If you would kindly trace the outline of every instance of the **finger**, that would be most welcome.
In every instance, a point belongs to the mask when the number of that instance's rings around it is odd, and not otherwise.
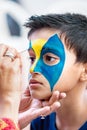
[[[21,72],[22,70],[22,65],[19,59],[14,59],[14,61],[11,60],[11,58],[3,56],[2,59],[0,57],[0,65],[3,70],[9,70],[9,71],[14,73],[15,75],[15,72],[23,73]]]
[[[50,112],[54,112],[54,111],[58,110],[58,109],[61,105],[62,104],[58,101],[54,102],[50,107]]]
[[[28,86],[24,92],[25,97],[26,96],[30,96],[30,91]]]
[[[60,94],[59,91],[54,91],[52,94],[51,99],[50,97],[49,101],[44,101],[42,102],[43,106],[51,105],[52,104],[59,99]]]
[[[14,56],[14,58],[20,58],[20,53],[18,53],[18,51],[14,48],[9,47],[8,51],[12,53]]]
[[[38,116],[45,115],[45,114],[50,112],[50,108],[51,107],[47,106],[46,107],[38,109],[38,110],[33,111],[33,116],[34,114],[33,118],[37,118]]]
[[[54,91],[52,95],[52,96],[49,101],[49,105],[51,105],[51,104],[59,99],[59,95],[60,95],[59,91]]]
[[[31,97],[26,96],[22,95],[22,96],[19,108],[19,112],[24,112],[28,107],[29,109],[29,106],[31,102]]]
[[[61,105],[60,102],[56,102],[50,106],[46,106],[37,110],[33,111],[34,116],[33,117],[35,118],[39,116],[44,115],[46,116],[52,113],[53,111],[54,113],[57,109],[58,111],[58,109]]]
[[[61,94],[60,92],[59,98],[62,99],[66,97],[66,93],[62,92]]]
[[[20,59],[19,58],[15,58],[17,59],[13,59],[15,60],[11,63],[9,64],[11,65],[14,72],[18,72],[22,73],[22,64]]]
[[[16,51],[16,49],[9,47],[7,47],[9,48],[5,50],[3,55],[3,59],[7,61],[15,61],[14,60],[14,58],[18,58],[19,53]],[[6,48],[6,46],[3,47]],[[9,59],[10,59],[11,60],[9,60]]]
[[[50,108],[51,107],[47,106],[46,107],[35,110],[37,109],[33,108],[32,107],[32,112],[31,114],[29,110],[29,116],[31,117],[31,121],[32,120],[42,115],[45,115],[46,113],[50,113]],[[27,112],[27,114],[28,114],[28,113]]]
[[[49,113],[50,109],[50,107],[46,106],[46,107],[38,109],[37,110],[34,108],[28,110],[19,115],[19,123],[20,125],[22,121],[22,125],[23,127],[22,128],[28,125],[31,121],[40,116],[46,113]],[[24,121],[24,125],[23,123]]]
[[[46,114],[43,110],[43,114],[41,115],[46,116],[56,111],[60,108],[61,105],[60,102],[56,102],[54,103],[48,108],[50,108],[47,112],[46,110]]]
[[[4,55],[8,48],[9,47],[3,44],[0,44],[0,57],[2,57]]]
[[[53,112],[57,111],[60,107],[61,106],[60,102],[56,102],[58,101],[54,102],[50,107],[50,110],[42,115],[45,115],[46,116],[52,113]]]

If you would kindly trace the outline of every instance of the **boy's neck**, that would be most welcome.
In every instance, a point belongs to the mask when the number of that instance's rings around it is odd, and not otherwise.
[[[56,125],[58,129],[59,130],[77,130],[86,122],[87,118],[86,110],[87,106],[87,97],[84,93],[84,97],[82,94],[82,99],[80,94],[80,101],[77,101],[79,100],[75,98],[75,101],[71,100],[70,101],[70,97],[72,99],[69,95],[69,99],[68,97],[67,99],[68,95],[65,100],[64,98],[61,102],[61,106],[56,113]],[[87,92],[86,93],[87,95]]]
[[[83,126],[86,121],[82,120],[84,121],[80,121],[79,120],[75,122],[75,121],[72,120],[74,119],[69,120],[69,119],[66,118],[68,117],[64,118],[65,120],[60,121],[58,115],[56,115],[56,126],[58,129],[59,130],[79,130],[77,129],[81,128],[82,124]],[[80,119],[81,120],[81,116]]]
[[[87,118],[86,113],[85,115],[86,111],[83,115],[81,111],[81,114],[80,112],[76,113],[74,112],[70,112],[70,111],[66,113],[63,111],[58,111],[56,114],[56,125],[58,129],[59,130],[77,130],[86,122]]]

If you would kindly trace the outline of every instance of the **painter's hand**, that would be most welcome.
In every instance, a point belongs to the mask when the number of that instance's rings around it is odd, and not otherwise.
[[[52,94],[52,95],[49,100],[45,101],[42,102],[43,107],[49,106],[50,108],[50,109],[47,113],[43,114],[46,116],[53,112],[55,112],[60,106],[61,108],[61,105],[60,100],[65,98],[66,97],[66,93],[64,92],[54,91]]]
[[[22,67],[21,62],[21,60],[19,55],[16,50],[5,45],[0,44],[0,93],[6,92],[10,92],[11,90],[11,92],[20,91],[21,83],[21,65]]]
[[[18,53],[15,49],[11,48],[6,45],[0,44],[0,117],[4,117],[11,118],[13,121],[18,122],[18,114],[19,106],[21,95],[21,68],[22,64],[21,66],[21,61],[20,57]]]
[[[61,99],[66,97],[66,94],[64,93],[60,93],[57,91],[53,92],[52,97],[47,101],[41,101],[36,99],[32,99],[30,95],[29,89],[27,88],[22,98],[20,106],[19,115],[19,124],[21,129],[22,129],[28,125],[32,120],[42,115],[46,116],[47,115],[48,115],[53,112],[57,110],[61,105],[59,101]]]

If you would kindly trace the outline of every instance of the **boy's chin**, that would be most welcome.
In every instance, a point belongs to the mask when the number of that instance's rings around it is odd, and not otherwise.
[[[50,96],[51,98],[52,93],[46,95],[45,93],[45,96],[43,92],[43,94],[31,93],[31,96],[36,99],[41,100],[49,100]]]

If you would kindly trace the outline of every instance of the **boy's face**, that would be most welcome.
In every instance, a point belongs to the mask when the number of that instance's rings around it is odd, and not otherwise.
[[[63,78],[62,73],[66,74],[63,71],[65,67],[65,64],[68,57],[69,56],[71,56],[71,60],[70,57],[68,62],[70,62],[68,67],[74,65],[75,59],[75,55],[72,53],[67,52],[67,51],[64,46],[64,45],[57,35],[54,30],[41,29],[41,30],[34,32],[29,38],[30,43],[29,46],[29,51],[31,63],[30,74],[31,72],[31,77],[29,85],[30,87],[30,91],[33,97],[41,99],[46,99],[51,96],[51,92],[54,90],[66,91],[67,90],[71,88],[65,86],[64,85],[64,80],[63,82],[62,79],[62,78],[65,79],[65,83],[66,81],[66,76],[64,76]],[[72,62],[71,61],[72,57],[73,58]],[[74,67],[70,68],[73,69],[73,68]],[[69,69],[68,72],[70,71],[71,72]],[[62,81],[62,85],[61,82],[61,81]],[[68,56],[67,55],[68,53]]]

